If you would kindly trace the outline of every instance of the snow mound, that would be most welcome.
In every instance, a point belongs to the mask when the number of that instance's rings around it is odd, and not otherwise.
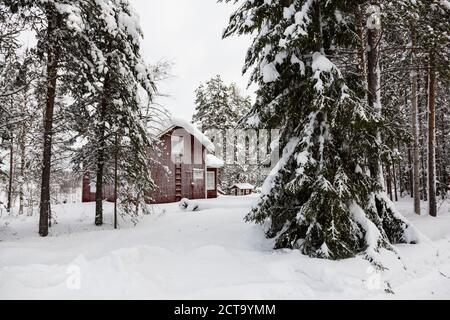
[[[199,211],[200,207],[199,203],[196,202],[188,199],[187,198],[183,198],[180,202],[179,205],[180,209],[190,212],[192,212]]]
[[[183,210],[186,210],[189,204],[189,200],[187,198],[183,198],[179,203],[179,208]]]

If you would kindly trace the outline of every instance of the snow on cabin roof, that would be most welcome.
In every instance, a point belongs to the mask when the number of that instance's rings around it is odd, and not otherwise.
[[[206,163],[207,167],[212,168],[222,168],[224,165],[224,161],[221,159],[212,154],[207,154],[206,157]]]
[[[191,123],[183,119],[177,118],[172,116],[165,125],[163,130],[158,134],[158,138],[163,135],[172,129],[176,127],[180,127],[186,130],[190,134],[196,138],[209,152],[214,152],[215,148],[214,144],[210,141],[208,137],[204,134]]]
[[[256,187],[248,183],[236,183],[238,184],[234,184],[231,188],[234,188],[235,187],[242,190],[248,189],[252,190],[256,189],[254,188]]]

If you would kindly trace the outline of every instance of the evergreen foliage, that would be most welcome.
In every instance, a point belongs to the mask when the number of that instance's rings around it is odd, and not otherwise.
[[[358,46],[353,15],[356,1],[262,1],[246,1],[232,16],[224,37],[234,34],[255,34],[253,44],[248,50],[244,71],[254,67],[251,76],[252,81],[258,84],[257,99],[250,114],[259,120],[262,126],[282,128],[281,135],[282,158],[265,183],[260,201],[245,219],[266,224],[267,236],[276,239],[276,248],[299,248],[305,254],[315,257],[338,259],[365,253],[367,258],[377,263],[377,252],[381,247],[390,248],[392,243],[417,241],[411,226],[396,210],[385,194],[377,173],[370,164],[370,160],[380,158],[383,151],[376,133],[382,122],[376,106],[368,104],[365,97],[364,80],[340,65],[341,61],[334,59],[340,52],[355,51]]]

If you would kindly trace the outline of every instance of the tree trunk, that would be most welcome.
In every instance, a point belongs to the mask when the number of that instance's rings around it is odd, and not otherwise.
[[[25,156],[26,151],[25,146],[25,126],[23,125],[21,136],[19,143],[20,151],[20,174],[19,189],[18,194],[19,192],[19,215],[25,214],[24,213],[24,194],[25,172],[26,161]]]
[[[41,187],[40,206],[39,233],[42,237],[48,236],[48,232],[50,211],[50,183],[51,167],[52,147],[53,125],[53,121],[57,80],[59,56],[60,56],[60,48],[56,45],[52,46],[51,40],[54,35],[54,33],[60,24],[60,18],[58,14],[54,12],[51,8],[47,8],[47,18],[48,22],[47,33],[47,38],[50,43],[47,52],[47,88],[46,105],[44,117],[44,131],[43,138],[44,142],[43,151]]]
[[[412,199],[414,196],[414,186],[413,179],[413,168],[411,152],[411,149],[408,145],[408,171],[409,187],[410,195]],[[420,192],[419,195],[420,197]]]
[[[14,165],[14,137],[13,132],[11,132],[10,145],[10,154],[9,177],[8,190],[7,211],[9,213],[11,212],[12,202],[13,183]]]
[[[119,147],[118,136],[116,132],[115,137],[115,145],[116,149],[114,163],[114,229],[117,229],[118,225],[117,224],[117,211],[118,191],[118,157]]]
[[[428,129],[424,126],[428,125],[428,91],[425,89],[426,95],[425,103],[420,105],[422,105],[422,114],[420,118],[420,133],[422,141],[421,142],[422,147],[421,154],[422,188],[423,200],[428,202],[428,156],[427,158],[428,152]],[[428,73],[425,79],[425,83],[424,88],[428,89]]]
[[[404,175],[404,165],[402,159],[404,158],[399,158],[398,163],[398,174],[399,184],[398,182],[399,188],[399,194],[400,198],[403,198],[403,194],[405,190]],[[401,145],[399,140],[397,144],[397,146],[400,153],[401,151]]]
[[[386,177],[387,177],[386,181],[387,191],[389,195],[391,201],[393,201],[392,183],[392,180],[391,167],[390,163],[387,163],[386,166]]]
[[[34,214],[34,202],[33,195],[34,197],[33,191],[33,187],[29,184],[31,183],[27,183],[28,201],[27,216],[33,216]]]
[[[435,54],[431,53],[429,58],[428,79],[428,110],[429,114],[428,119],[428,184],[429,206],[429,214],[434,217],[438,216],[437,215],[436,185],[436,166],[435,143],[436,139],[435,124],[435,116],[436,94],[436,73],[435,66],[434,55]]]
[[[95,225],[100,226],[103,224],[103,190],[104,170],[106,158],[106,139],[105,135],[106,127],[105,123],[108,105],[109,94],[110,78],[110,72],[108,71],[105,76],[103,84],[103,94],[99,112],[99,123],[97,135],[98,146],[97,147],[97,161],[96,184],[96,204]],[[108,58],[107,66],[109,66],[110,62],[110,58]]]
[[[425,148],[425,144],[426,144],[424,136],[424,120],[426,111],[422,109],[420,103],[418,107],[418,111],[419,117],[418,115],[419,138],[419,145],[421,146],[419,150],[420,156],[420,176],[421,200],[427,201],[427,191],[426,193],[427,187],[426,179]],[[420,82],[418,82],[418,92],[420,92],[419,87]]]
[[[392,163],[393,175],[392,173],[393,178],[394,194],[394,198],[397,203],[398,201],[398,195],[397,180],[396,167],[396,163],[394,159]]]
[[[97,151],[98,155],[97,156],[97,160],[96,183],[96,208],[95,221],[95,225],[100,226],[103,224],[103,182],[104,170],[105,152],[104,147],[105,145],[104,140],[104,136],[100,138],[99,143],[99,148]]]
[[[445,122],[445,112],[444,110],[445,109],[441,110],[441,118],[440,116],[441,122],[441,140],[439,144],[441,145],[441,178],[440,182],[441,186],[441,195],[442,199],[445,199],[447,192],[448,175],[446,166],[447,152],[447,136]]]
[[[24,197],[25,189],[24,191],[26,164],[26,136],[27,124],[24,119],[21,124],[19,144],[20,152],[20,169],[19,194],[19,215],[24,215]],[[25,116],[28,97],[27,94],[28,89],[27,86],[24,90],[23,102],[21,110],[22,116]]]
[[[380,85],[381,81],[380,76],[380,66],[379,66],[381,34],[381,24],[379,24],[375,13],[368,18],[371,20],[368,24],[367,33],[368,42],[367,73],[368,97],[368,103],[370,107],[374,109],[376,116],[381,118],[382,113]],[[381,157],[381,152],[380,148],[382,144],[381,133],[377,128],[375,133],[377,146],[378,150],[373,158],[372,156],[369,160],[372,177],[376,178],[381,186],[385,185],[384,181]],[[371,4],[375,7],[379,7],[379,1],[371,1]]]
[[[417,67],[416,54],[416,37],[414,29],[411,33],[412,45],[412,59],[411,82],[411,92],[412,126],[413,150],[413,175],[412,173],[413,181],[413,186],[412,186],[414,202],[414,211],[417,215],[421,215],[420,208],[420,166],[419,143],[418,110],[418,79],[416,65]]]
[[[51,227],[52,227],[52,211],[51,206],[52,208],[51,202],[49,202],[48,209],[49,217],[48,222],[48,226]]]
[[[364,25],[365,19],[363,10],[361,5],[356,5],[355,12],[355,18],[356,34],[358,37],[358,72],[360,75],[360,77],[364,84],[364,89],[367,93],[367,73],[366,50],[366,46],[364,40]]]
[[[426,170],[425,157],[425,153],[426,152],[422,151],[421,162],[421,172],[422,172],[421,176],[421,180],[422,192],[421,191],[423,201],[428,201],[427,186]]]

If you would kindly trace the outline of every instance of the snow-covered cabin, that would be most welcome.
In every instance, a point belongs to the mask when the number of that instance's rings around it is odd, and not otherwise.
[[[248,195],[249,195],[253,193],[255,189],[255,186],[251,184],[247,183],[237,183],[230,187],[231,195],[239,196]]]
[[[217,198],[218,194],[217,186],[218,182],[218,171],[224,164],[222,160],[214,156],[214,145],[203,133],[190,123],[181,119],[171,118],[158,132],[153,133],[159,141],[159,152],[151,152],[149,156],[152,160],[151,175],[158,189],[148,193],[152,203],[166,203],[177,202],[184,198],[191,199]],[[91,182],[87,173],[83,181],[83,202],[95,201],[95,187]],[[113,190],[110,186],[105,186],[104,197],[107,201],[114,201]]]
[[[190,123],[181,119],[171,118],[167,125],[156,135],[160,142],[160,153],[151,155],[153,161],[160,164],[151,168],[152,177],[158,189],[150,194],[153,203],[164,203],[177,202],[184,198],[191,199],[195,199],[216,198],[218,194],[217,190],[218,178],[218,171],[224,164],[222,160],[214,156],[214,145],[203,133]]]

